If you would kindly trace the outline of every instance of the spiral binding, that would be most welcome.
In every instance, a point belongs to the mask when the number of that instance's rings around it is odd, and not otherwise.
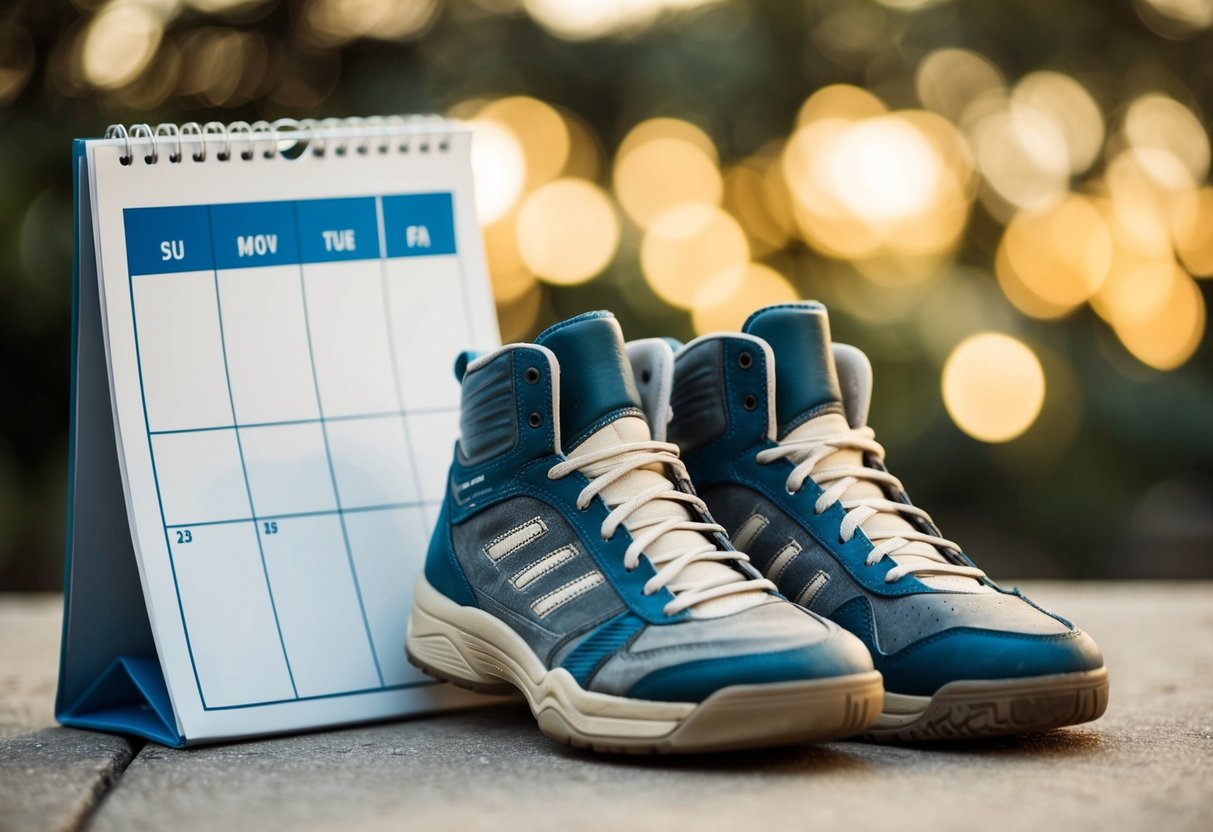
[[[153,127],[145,123],[130,125],[114,124],[107,128],[103,138],[120,140],[125,150],[119,158],[122,165],[130,165],[139,157],[148,165],[159,164],[164,149],[168,163],[180,163],[188,157],[192,162],[206,162],[209,157],[224,162],[237,158],[248,162],[256,158],[272,159],[280,155],[294,158],[307,153],[320,158],[327,155],[346,156],[351,150],[359,155],[368,155],[373,150],[384,155],[391,152],[428,154],[445,152],[449,149],[453,123],[437,115],[398,116],[312,120],[282,119],[249,123],[244,121],[173,124],[164,122]]]

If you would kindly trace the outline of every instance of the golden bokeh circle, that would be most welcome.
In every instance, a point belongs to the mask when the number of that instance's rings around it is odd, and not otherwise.
[[[945,363],[942,376],[942,393],[945,406],[954,423],[969,436],[987,443],[1007,442],[1023,434],[1036,421],[1044,402],[1046,383],[1041,362],[1030,347],[1017,339],[1001,333],[985,332],[968,337],[954,348]]]
[[[1127,349],[1142,363],[1159,370],[1171,370],[1180,366],[1190,358],[1201,342],[1205,333],[1207,312],[1203,296],[1195,280],[1176,268],[1169,292],[1155,311],[1147,317],[1113,325],[1115,332]]]
[[[490,102],[477,114],[477,118],[494,121],[504,126],[513,133],[522,151],[526,163],[525,190],[531,190],[559,176],[564,169],[569,158],[571,146],[570,132],[563,116],[556,109],[544,102],[528,96],[511,96]]]
[[[658,216],[680,205],[697,203],[716,205],[720,203],[723,192],[722,178],[714,158],[696,144],[682,138],[660,137],[634,146],[624,154],[617,156],[614,171],[614,188],[621,205],[629,217],[642,228],[648,227]]]
[[[743,280],[750,257],[749,246],[744,231],[731,215],[715,206],[697,203],[675,207],[656,218],[645,232],[641,245],[640,260],[644,276],[655,293],[669,304],[685,309],[691,309],[702,286],[710,280],[717,291],[724,293]]]
[[[1112,238],[1100,213],[1090,200],[1078,195],[1069,195],[1060,202],[1041,211],[1018,213],[1008,226],[1001,240],[995,263],[995,271],[1003,291],[1016,307],[1030,316],[1047,319],[1065,314],[1086,301],[1099,290],[1108,276],[1113,256]]]
[[[755,310],[770,305],[796,301],[800,298],[792,285],[777,271],[761,263],[749,263],[744,268],[741,279],[737,280],[732,272],[718,272],[702,284],[696,295],[691,311],[693,328],[697,334],[739,331],[746,318]]]
[[[517,226],[518,249],[522,259],[535,275],[546,282],[565,285],[584,282],[601,273],[613,258],[620,241],[620,222],[610,199],[598,186],[581,179],[565,178],[548,183],[529,195],[520,207]]]

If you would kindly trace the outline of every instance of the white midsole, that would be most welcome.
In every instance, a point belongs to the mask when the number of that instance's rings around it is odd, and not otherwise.
[[[697,703],[675,703],[638,700],[587,691],[563,668],[548,670],[526,642],[505,623],[481,609],[459,605],[433,588],[423,576],[417,577],[407,633],[407,650],[419,661],[453,677],[479,683],[507,682],[522,691],[535,715],[552,708],[574,729],[583,735],[649,739],[661,738],[675,730],[697,707]]]
[[[885,690],[883,705],[881,716],[876,724],[876,728],[892,728],[913,722],[925,712],[931,701],[931,696],[915,696],[895,694]]]

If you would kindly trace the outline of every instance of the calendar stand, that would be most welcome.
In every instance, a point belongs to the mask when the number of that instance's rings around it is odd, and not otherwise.
[[[145,736],[167,745],[181,745],[148,619],[128,522],[113,427],[95,263],[91,258],[77,259],[73,271],[73,323],[71,432],[67,553],[64,632],[56,710],[59,721],[80,727]],[[77,250],[92,244],[91,217],[85,190],[77,187],[74,211]],[[80,176],[83,149],[78,144],[74,159],[74,176]],[[70,561],[71,552],[89,550],[94,556]],[[104,586],[105,592],[89,591]]]

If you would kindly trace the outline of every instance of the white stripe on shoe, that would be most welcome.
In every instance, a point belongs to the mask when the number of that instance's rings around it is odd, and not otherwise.
[[[790,540],[777,553],[768,570],[768,578],[772,581],[777,583],[786,569],[801,552],[802,548],[796,540]]]
[[[733,545],[739,551],[745,552],[758,536],[765,529],[769,522],[765,516],[755,513],[745,520],[733,536]]]
[[[831,578],[826,572],[820,570],[815,573],[806,586],[795,599],[795,603],[804,607],[808,607],[813,601]]]
[[[570,544],[551,552],[520,570],[510,579],[510,583],[517,589],[522,589],[532,582],[570,560],[576,555],[577,551],[576,547]]]
[[[592,571],[581,576],[542,596],[534,601],[531,606],[536,615],[543,618],[565,604],[589,591],[603,582],[603,575],[597,571]]]
[[[541,517],[537,516],[524,523],[498,536],[484,546],[484,551],[490,560],[496,562],[516,551],[547,533],[548,527]]]

